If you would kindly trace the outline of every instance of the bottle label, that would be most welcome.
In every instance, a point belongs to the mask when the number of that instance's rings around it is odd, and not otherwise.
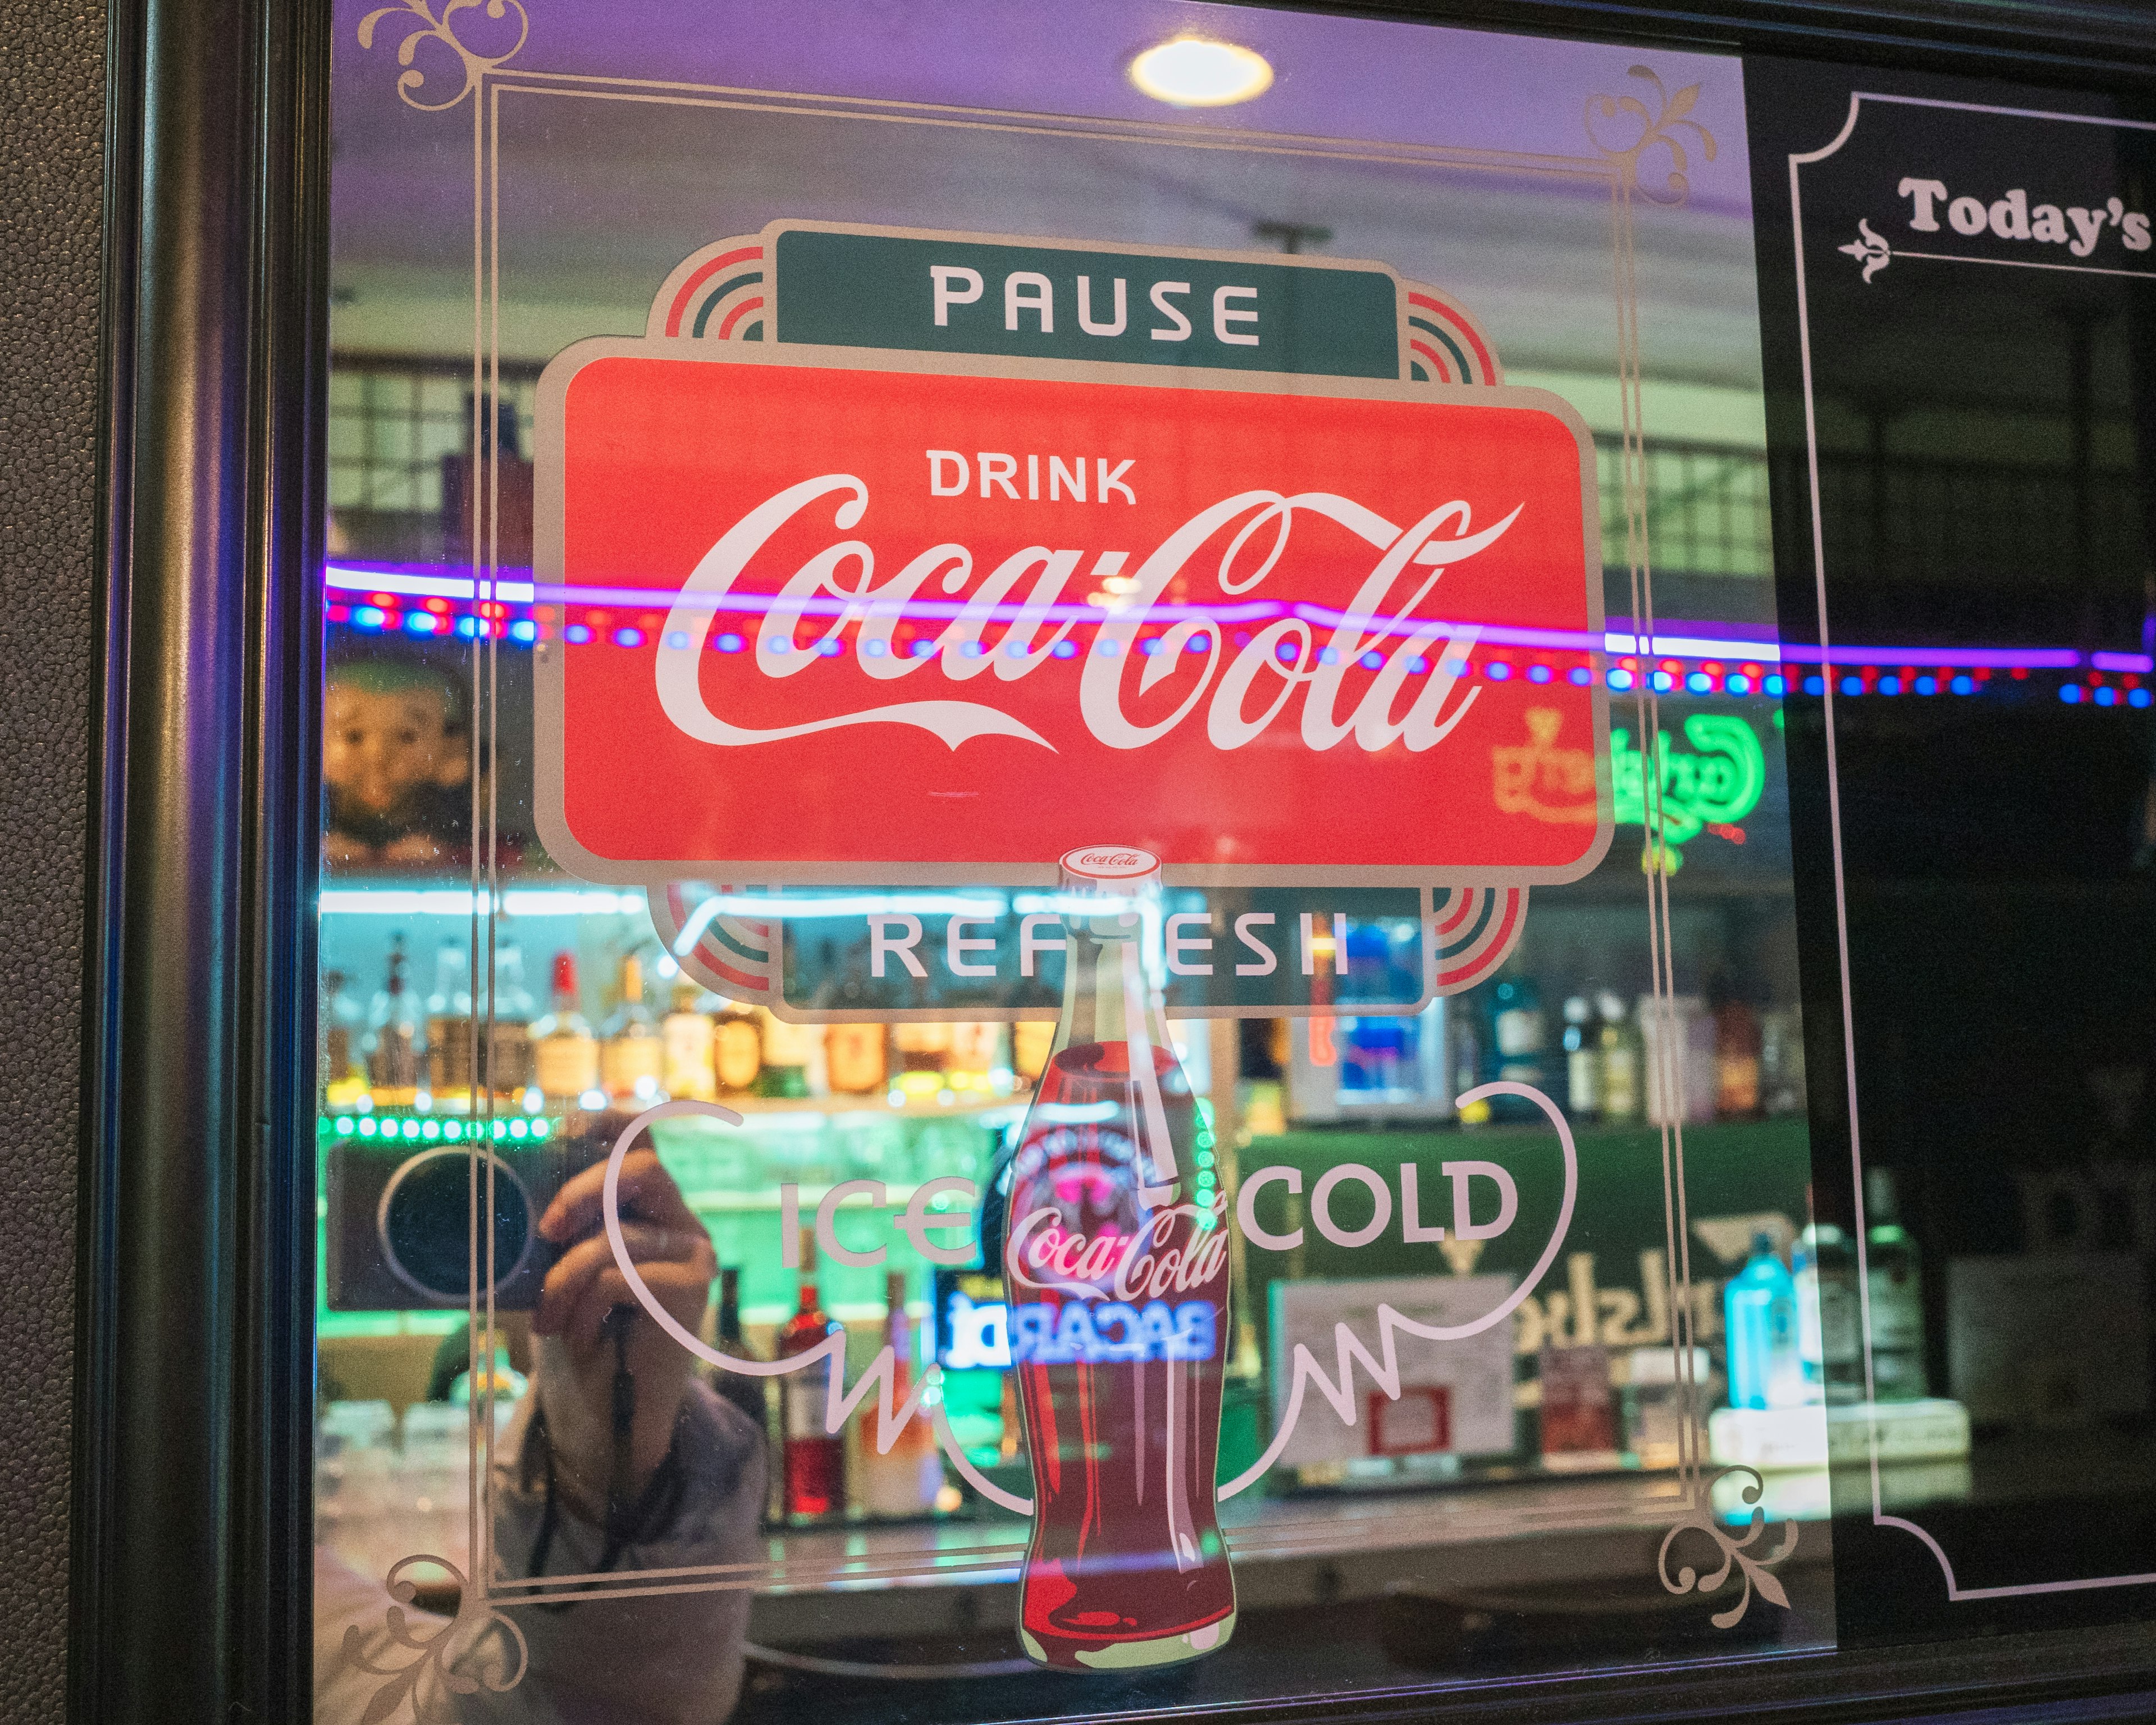
[[[1592,1112],[1599,1106],[1600,1064],[1595,1052],[1583,1050],[1572,1052],[1567,1059],[1568,1106],[1574,1112]]]
[[[1494,1029],[1499,1053],[1503,1055],[1522,1055],[1538,1052],[1543,1046],[1544,1033],[1543,1018],[1539,1009],[1512,1009],[1497,1013]]]
[[[755,1022],[746,1019],[722,1020],[717,1026],[716,1040],[716,1061],[718,1081],[726,1089],[738,1091],[752,1088],[762,1065],[762,1040]]]
[[[663,1023],[664,1060],[661,1077],[665,1087],[674,1097],[709,1101],[716,1091],[715,1039],[711,1020],[698,1014],[677,1012]]]
[[[829,1082],[834,1090],[851,1093],[866,1093],[881,1087],[886,1076],[883,1027],[878,1024],[839,1024],[829,1026],[826,1045]]]
[[[1923,1344],[1922,1313],[1913,1277],[1897,1276],[1892,1270],[1874,1268],[1870,1271],[1867,1285],[1869,1296],[1871,1333],[1875,1352],[1881,1349],[1921,1351]]]
[[[1821,1341],[1820,1352],[1824,1363],[1845,1363],[1856,1361],[1861,1357],[1861,1328],[1860,1307],[1853,1286],[1840,1278],[1825,1276],[1819,1280],[1818,1296]]]
[[[1629,1117],[1637,1114],[1639,1108],[1636,1052],[1629,1046],[1621,1045],[1604,1050],[1604,1105],[1606,1111],[1614,1116]]]
[[[595,1044],[588,1036],[563,1035],[543,1038],[534,1048],[532,1065],[535,1080],[544,1094],[556,1097],[576,1097],[598,1086],[598,1050]]]
[[[825,1395],[823,1373],[812,1368],[808,1375],[814,1379],[814,1387],[800,1384],[794,1378],[783,1378],[783,1434],[788,1440],[823,1439],[831,1435],[824,1430]]]

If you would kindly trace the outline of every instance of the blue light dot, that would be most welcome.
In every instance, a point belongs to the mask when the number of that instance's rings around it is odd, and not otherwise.
[[[1675,680],[1670,673],[1658,670],[1651,673],[1650,680],[1652,688],[1658,692],[1667,692],[1673,687]]]
[[[371,1118],[363,1117],[359,1121],[357,1130],[360,1136],[363,1137],[371,1137],[376,1135],[377,1128],[376,1122]]]
[[[480,622],[476,618],[465,617],[459,619],[455,626],[455,632],[460,636],[468,639],[475,638],[480,632]]]
[[[1976,685],[1974,679],[1964,673],[1953,677],[1948,685],[1951,692],[1958,696],[1967,696],[1974,693]]]
[[[834,637],[828,637],[818,644],[815,650],[824,657],[838,656],[843,653],[843,642]]]
[[[1337,662],[1338,655],[1337,650],[1328,644],[1321,649],[1319,656],[1321,664],[1330,665]]]
[[[1502,661],[1494,661],[1486,665],[1484,674],[1490,680],[1504,681],[1510,678],[1512,668],[1507,663]]]
[[[1878,679],[1876,687],[1881,695],[1895,696],[1902,692],[1901,680],[1896,675],[1886,675]]]
[[[689,644],[689,635],[685,630],[667,631],[664,637],[664,644],[670,649],[678,650],[686,649]]]
[[[1211,645],[1211,638],[1208,635],[1200,634],[1193,636],[1187,642],[1184,650],[1188,653],[1201,653],[1209,651]]]
[[[1466,675],[1469,668],[1468,661],[1465,657],[1447,657],[1442,663],[1442,668],[1445,674],[1456,678]]]
[[[2094,691],[2095,703],[2104,707],[2116,704],[2117,691],[2108,686],[2102,686]]]
[[[511,624],[509,633],[511,638],[521,643],[529,644],[536,640],[537,634],[537,625],[531,620],[521,620]]]
[[[932,639],[917,639],[911,644],[911,655],[917,659],[925,659],[936,652],[936,642]]]
[[[624,648],[634,648],[641,645],[644,638],[642,632],[635,628],[624,626],[615,630],[611,638],[615,645]]]
[[[1921,675],[1915,679],[1913,686],[1916,693],[1924,696],[1930,696],[1938,693],[1938,682],[1935,677],[1928,675]]]
[[[582,624],[572,624],[564,629],[564,639],[570,644],[579,644],[588,643],[592,639],[592,629]]]
[[[2082,697],[2082,690],[2078,685],[2069,683],[2061,686],[2058,695],[2061,701],[2069,704],[2077,704]]]
[[[1725,688],[1731,695],[1743,696],[1749,692],[1751,685],[1750,680],[1741,672],[1729,675],[1725,681]]]
[[[1294,662],[1297,655],[1296,647],[1288,641],[1284,640],[1277,644],[1276,649],[1276,656],[1284,663]]]
[[[728,632],[720,635],[714,643],[717,649],[728,654],[742,651],[745,644],[743,637],[737,633]]]
[[[336,1118],[335,1129],[337,1135],[342,1137],[351,1137],[354,1131],[354,1122],[349,1116],[341,1116]]]
[[[1631,689],[1635,680],[1631,671],[1618,667],[1609,671],[1607,680],[1609,687],[1613,691],[1621,692]]]
[[[1808,695],[1820,696],[1825,693],[1825,685],[1823,676],[1815,675],[1806,676],[1803,682],[1804,692]]]
[[[1527,675],[1530,681],[1537,685],[1548,683],[1552,679],[1553,672],[1547,665],[1536,664],[1528,668]]]
[[[1839,685],[1840,691],[1845,696],[1856,696],[1863,694],[1863,685],[1861,677],[1854,675],[1843,676]]]
[[[1056,642],[1053,649],[1054,656],[1061,659],[1066,659],[1075,656],[1078,649],[1075,643],[1066,639]]]
[[[1097,656],[1106,659],[1111,659],[1116,655],[1118,649],[1117,643],[1111,638],[1102,636],[1096,639],[1095,652]]]
[[[1770,674],[1763,680],[1763,692],[1769,697],[1779,699],[1787,693],[1788,685],[1787,680],[1781,675]]]
[[[2135,688],[2128,692],[2127,698],[2129,706],[2137,708],[2142,708],[2149,706],[2151,699],[2150,691],[2143,688]]]
[[[1427,675],[1430,668],[1428,660],[1421,655],[1413,656],[1409,663],[1409,668],[1412,673],[1418,675]]]
[[[1704,695],[1712,691],[1713,687],[1713,678],[1704,672],[1693,672],[1686,677],[1686,686],[1688,691],[1698,695]]]
[[[1147,638],[1140,643],[1140,650],[1148,657],[1158,654],[1161,642],[1156,638]]]
[[[1574,666],[1568,673],[1568,681],[1575,686],[1588,687],[1592,682],[1592,672],[1586,666]]]
[[[1383,667],[1384,661],[1382,655],[1375,650],[1365,652],[1358,661],[1364,669],[1373,671],[1378,670]]]
[[[782,635],[766,639],[759,636],[759,647],[764,651],[773,655],[783,655],[790,653],[793,649],[793,644],[790,638]]]
[[[434,615],[424,611],[414,611],[407,616],[404,625],[407,632],[416,634],[430,635],[437,632],[440,627],[439,620]]]
[[[880,638],[872,638],[864,644],[862,650],[865,656],[876,658],[886,656],[888,649],[886,642]]]

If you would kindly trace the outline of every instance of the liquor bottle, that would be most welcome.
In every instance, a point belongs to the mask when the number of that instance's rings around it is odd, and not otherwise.
[[[535,1015],[535,1004],[526,978],[521,948],[515,942],[504,942],[495,947],[490,1006],[490,1066],[485,1081],[496,1096],[506,1099],[518,1097],[533,1083],[531,1021]]]
[[[1799,1353],[1809,1401],[1844,1405],[1862,1399],[1861,1322],[1853,1245],[1846,1231],[1834,1221],[1814,1216],[1799,1236],[1792,1254],[1792,1277],[1797,1303]]]
[[[1716,1117],[1725,1119],[1743,1119],[1755,1117],[1759,1111],[1761,1085],[1761,1031],[1758,1016],[1748,1003],[1732,996],[1724,1000],[1715,1013]]]
[[[1490,996],[1490,1043],[1484,1054],[1490,1079],[1521,1083],[1543,1091],[1548,1088],[1545,1070],[1547,1026],[1537,985],[1531,976],[1502,973],[1491,988]],[[1492,1119],[1537,1122],[1543,1118],[1537,1107],[1523,1097],[1502,1096],[1490,1099]]]
[[[783,1512],[789,1521],[805,1523],[839,1518],[845,1509],[844,1437],[824,1429],[828,1396],[828,1366],[817,1364],[781,1378]],[[805,1353],[843,1328],[821,1310],[816,1281],[816,1244],[814,1227],[802,1230],[799,1291],[797,1312],[778,1332],[776,1352],[782,1359]]]
[[[720,1396],[740,1409],[751,1420],[758,1433],[768,1436],[769,1404],[767,1378],[712,1367],[711,1375],[712,1387]],[[716,1323],[716,1351],[732,1357],[755,1362],[759,1358],[744,1337],[740,1312],[739,1293],[740,1270],[737,1267],[721,1268],[721,1293]]]
[[[1796,1298],[1793,1279],[1774,1248],[1771,1236],[1763,1231],[1753,1236],[1750,1257],[1742,1271],[1726,1285],[1724,1298],[1730,1402],[1732,1407],[1747,1409],[1800,1405],[1805,1399],[1797,1330]]]
[[[1866,1294],[1868,1298],[1872,1389],[1880,1402],[1922,1400],[1928,1394],[1920,1264],[1917,1245],[1900,1224],[1894,1175],[1889,1168],[1874,1168],[1866,1170]]]
[[[1073,1671],[1152,1666],[1192,1657],[1224,1644],[1233,1631],[1237,1603],[1214,1496],[1229,1312],[1229,1232],[1223,1204],[1199,1163],[1196,1104],[1161,1015],[1164,978],[1131,901],[1158,900],[1160,865],[1144,852],[1101,845],[1066,854],[1060,869],[1068,963],[1054,1047],[1012,1157],[1003,1255],[1012,1353],[1029,1439],[1035,1507],[1020,1594],[1020,1643],[1036,1662]]]
[[[402,934],[393,937],[384,988],[377,993],[370,1012],[366,1055],[371,1095],[376,1106],[411,1106],[417,1099],[424,1048],[422,1024],[414,999],[407,984],[407,962]]]
[[[839,1024],[828,1026],[825,1046],[828,1087],[834,1093],[849,1095],[881,1094],[886,1087],[889,1074],[886,1027],[880,1024]]]
[[[1584,995],[1575,995],[1565,1000],[1563,1009],[1566,1027],[1563,1035],[1566,1057],[1568,1112],[1578,1120],[1593,1119],[1601,1109],[1602,1064],[1591,1003]]]
[[[662,1061],[660,1085],[671,1098],[711,1101],[716,1098],[716,1034],[711,1018],[699,1008],[700,990],[696,982],[685,973],[678,977],[672,990],[671,1009],[661,1024]]]
[[[434,988],[426,1002],[429,1086],[435,1102],[469,1106],[473,1087],[472,1000],[468,947],[465,941],[444,941],[438,952]]]
[[[1446,1023],[1451,1071],[1452,1099],[1456,1104],[1458,1097],[1477,1087],[1483,1081],[1482,1060],[1483,1040],[1476,1014],[1465,1010],[1447,1014]],[[1492,1116],[1490,1103],[1486,1097],[1458,1108],[1458,1118],[1463,1128],[1486,1124]]]
[[[1801,1111],[1805,1105],[1805,1085],[1801,1016],[1797,1008],[1783,1008],[1767,1010],[1761,1018],[1761,1101],[1768,1115],[1783,1115]]]
[[[1003,1050],[1003,1025],[992,1022],[968,1021],[951,1024],[952,1045],[947,1076],[952,1088],[959,1091],[986,1092],[991,1088],[993,1072],[1005,1065]]]
[[[1628,1019],[1621,998],[1606,989],[1597,995],[1597,1010],[1599,1025],[1601,1114],[1605,1122],[1628,1122],[1638,1118],[1641,1109],[1641,1050],[1636,1027]]]
[[[598,1046],[578,1008],[579,996],[576,959],[572,952],[564,950],[555,956],[552,969],[552,1010],[531,1025],[533,1079],[542,1095],[550,1101],[575,1102],[599,1087]]]
[[[896,1436],[888,1452],[877,1453],[876,1414],[868,1413],[862,1420],[859,1502],[869,1513],[889,1517],[916,1516],[933,1509],[944,1482],[937,1442],[927,1406],[923,1404]],[[904,1273],[892,1271],[886,1275],[886,1316],[883,1339],[893,1355],[892,1404],[897,1407],[910,1392],[916,1373],[914,1327],[906,1311]]]
[[[1055,1029],[1053,1022],[1044,1020],[1022,1020],[1011,1025],[1012,1066],[1017,1080],[1029,1087],[1037,1082],[1045,1067],[1051,1050]]]
[[[810,1097],[824,1088],[823,1027],[789,1023],[766,1009],[761,1017],[761,1069],[757,1086],[759,1094],[770,1097],[798,1099]]]
[[[620,973],[620,1005],[608,1022],[601,1054],[601,1085],[610,1098],[619,1104],[640,1107],[657,1100],[664,1048],[644,998],[644,978],[641,961],[633,954],[623,957]]]
[[[756,1095],[762,1064],[762,1032],[757,1011],[740,1002],[725,1001],[714,1025],[715,1071],[721,1096],[739,1097]]]
[[[323,999],[321,1009],[319,1065],[323,1102],[332,1108],[348,1108],[367,1094],[366,1075],[357,1061],[365,1028],[358,1007],[347,991],[347,977],[341,971],[329,971],[323,977]]]

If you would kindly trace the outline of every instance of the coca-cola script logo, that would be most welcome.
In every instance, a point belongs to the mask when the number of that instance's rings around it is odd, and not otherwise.
[[[595,879],[639,880],[742,870],[777,880],[1041,880],[1066,850],[1152,852],[1183,880],[1535,883],[1577,878],[1607,847],[1609,819],[1560,830],[1501,806],[1491,793],[1491,750],[1516,746],[1531,702],[1599,748],[1605,733],[1591,449],[1577,416],[1545,393],[1207,374],[1205,388],[1158,369],[1016,364],[808,349],[693,353],[665,342],[583,344],[554,362],[542,386],[538,514],[541,596],[560,607],[542,652],[542,823],[554,855]]]

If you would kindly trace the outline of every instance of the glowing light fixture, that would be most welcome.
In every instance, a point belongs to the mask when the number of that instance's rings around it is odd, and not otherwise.
[[[1129,67],[1130,80],[1141,92],[1159,101],[1180,107],[1214,107],[1234,105],[1255,98],[1271,86],[1275,75],[1270,63],[1256,51],[1235,44],[1184,35],[1151,48],[1137,55]]]

